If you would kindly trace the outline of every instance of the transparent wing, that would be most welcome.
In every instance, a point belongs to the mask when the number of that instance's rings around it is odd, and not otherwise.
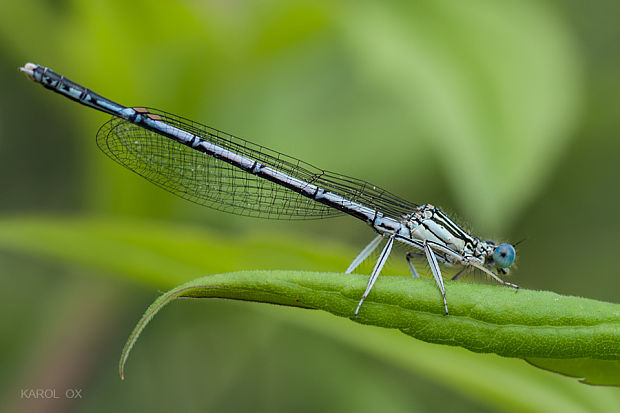
[[[101,127],[97,135],[97,144],[104,153],[117,162],[159,186],[187,200],[218,210],[240,215],[274,219],[294,220],[323,218],[343,214],[338,210],[314,201],[275,183],[264,179],[163,136],[119,118],[114,117]],[[411,212],[417,205],[401,199],[384,190],[364,181],[320,169],[298,159],[291,157],[198,123],[155,109],[149,109],[150,113],[161,116],[163,122],[198,136],[210,142],[244,156],[296,178],[307,182],[395,218]]]

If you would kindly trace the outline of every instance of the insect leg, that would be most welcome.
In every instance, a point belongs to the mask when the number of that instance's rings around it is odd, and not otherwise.
[[[393,245],[394,239],[394,234],[388,240],[372,272],[366,289],[354,313],[355,316],[357,317],[359,311],[362,304],[368,295],[372,288],[390,253]]]
[[[353,271],[375,250],[380,243],[382,239],[382,235],[378,235],[363,249],[353,261],[345,272],[347,275]]]
[[[424,256],[424,254],[415,252],[407,252],[406,257],[407,262],[411,273],[413,278],[420,278],[411,260],[412,257],[415,257]]]
[[[446,316],[448,314],[448,310],[446,298],[445,290],[441,273],[435,254],[431,248],[428,242],[424,241],[424,250],[432,272],[436,282],[439,288],[443,298],[444,307]]]

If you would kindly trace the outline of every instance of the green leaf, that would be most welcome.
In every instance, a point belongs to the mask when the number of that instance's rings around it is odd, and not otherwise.
[[[123,351],[120,364],[120,372],[123,377],[123,367],[130,351],[144,327],[161,308],[176,298],[223,298],[319,309],[365,324],[398,329],[406,334],[424,341],[464,347],[475,352],[492,353],[510,357],[561,358],[595,358],[605,360],[620,360],[620,305],[576,297],[562,296],[549,292],[522,290],[517,292],[504,287],[451,282],[446,285],[451,315],[444,316],[440,297],[432,281],[402,277],[381,277],[366,300],[358,317],[351,317],[366,285],[367,277],[353,274],[346,274],[280,271],[248,271],[202,277],[174,288],[157,299],[148,309],[132,333]]]
[[[160,221],[85,216],[79,217],[54,217],[26,216],[0,218],[0,249],[24,253],[29,259],[41,257],[58,260],[66,265],[98,271],[102,275],[110,275],[144,283],[149,290],[167,289],[201,275],[244,269],[269,268],[290,269],[294,268],[331,271],[346,267],[357,251],[324,240],[263,232],[259,234],[237,233],[233,235],[204,231],[193,226],[173,225]],[[562,377],[532,368],[520,360],[470,352],[459,347],[434,345],[411,339],[396,330],[372,328],[321,312],[288,308],[295,313],[284,312],[285,307],[251,306],[243,311],[260,311],[265,317],[282,318],[289,324],[306,328],[360,350],[395,366],[425,377],[503,409],[509,406],[528,411],[549,411],[554,406],[562,405],[565,411],[607,411],[619,402],[618,395],[603,387],[595,388],[574,384]],[[441,300],[437,289],[430,282],[417,282],[409,277],[382,277],[378,281],[379,290],[372,293],[367,304],[373,307],[373,294],[381,291],[381,285],[392,280],[401,280],[413,294],[420,287],[429,294],[420,298],[429,301],[430,307],[439,308]],[[528,291],[515,292],[501,287],[474,286],[488,289],[491,297],[498,293],[508,293],[508,302],[488,312],[501,314],[501,308]],[[460,300],[454,295],[462,283],[447,282],[451,315],[443,321],[457,315]],[[356,278],[356,290],[352,290],[346,317],[350,316],[366,280],[362,275]],[[367,309],[365,305],[358,321],[364,320]],[[578,309],[578,317],[586,313],[586,308]],[[523,394],[534,395],[532,399],[524,398]],[[554,296],[562,300],[567,297]]]
[[[599,385],[620,386],[620,362],[613,360],[601,360],[589,358],[556,359],[548,358],[526,358],[526,361],[535,366],[546,370],[562,374],[567,376],[579,378],[581,383],[593,385]]]
[[[343,248],[341,244],[295,238],[285,234],[272,234],[265,232],[258,234],[238,233],[233,236],[227,233],[209,232],[186,226],[175,226],[159,221],[86,216],[81,218],[41,217],[16,217],[0,219],[0,248],[20,251],[61,260],[74,264],[121,274],[161,288],[170,288],[181,283],[205,274],[258,268],[283,269],[310,269],[326,271],[347,267],[355,252]]]
[[[613,411],[620,402],[620,392],[616,388],[597,386],[585,386],[560,375],[535,368],[519,359],[502,357],[494,354],[475,353],[459,347],[437,345],[413,339],[394,329],[379,328],[350,322],[346,319],[320,311],[313,311],[281,306],[244,306],[245,311],[252,309],[266,317],[279,318],[293,328],[301,326],[311,331],[326,335],[332,339],[350,346],[352,350],[359,350],[392,365],[396,368],[409,370],[417,376],[421,376],[483,401],[497,411],[534,412],[599,412]]]

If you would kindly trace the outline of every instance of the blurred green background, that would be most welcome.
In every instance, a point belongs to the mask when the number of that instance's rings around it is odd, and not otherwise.
[[[370,181],[416,203],[436,203],[480,237],[514,242],[524,238],[511,280],[524,287],[619,302],[618,260],[620,153],[620,34],[618,1],[424,1],[420,2],[242,1],[25,1],[6,3],[0,9],[0,257],[0,333],[0,410],[5,411],[402,411],[552,411],[611,411],[620,405],[619,389],[588,387],[570,379],[534,369],[523,362],[425,344],[391,332],[356,325],[319,313],[232,302],[183,301],[166,308],[144,333],[130,358],[124,383],[117,376],[117,361],[124,341],[144,309],[162,289],[208,273],[248,269],[292,269],[341,271],[373,235],[367,226],[349,217],[298,223],[257,220],[220,213],[180,200],[110,161],[97,150],[93,137],[106,116],[75,104],[25,79],[16,69],[28,60],[48,67],[124,105],[156,107],[204,123],[329,169]],[[180,250],[198,237],[205,255],[157,269],[147,269],[168,250]],[[102,226],[127,245],[127,254],[113,256],[96,242]],[[80,239],[80,248],[67,249],[62,239],[40,237],[51,226],[66,228],[66,236]],[[24,400],[20,389],[56,389],[60,399]],[[387,272],[406,274],[400,254],[393,254]],[[71,400],[63,396],[66,389],[82,389],[82,399]],[[207,246],[221,243],[229,254],[212,254]],[[157,249],[142,240],[162,237]],[[86,254],[118,265],[99,265]]]

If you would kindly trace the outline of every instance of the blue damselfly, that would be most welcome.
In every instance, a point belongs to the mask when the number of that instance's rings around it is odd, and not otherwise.
[[[155,109],[139,107],[125,107],[101,96],[44,67],[30,63],[19,69],[33,80],[52,90],[89,107],[111,114],[113,118],[104,124],[97,133],[97,144],[107,156],[159,186],[185,199],[219,210],[241,215],[277,219],[308,219],[329,217],[345,213],[362,220],[372,227],[378,235],[360,252],[345,272],[350,273],[376,249],[383,239],[387,240],[375,265],[366,288],[354,312],[356,317],[391,252],[395,240],[412,247],[415,251],[407,253],[406,258],[413,278],[419,277],[410,258],[417,256],[425,257],[441,293],[446,315],[448,310],[444,285],[439,263],[463,267],[452,279],[456,279],[470,268],[478,269],[503,285],[519,288],[514,284],[503,281],[498,275],[507,273],[515,258],[515,248],[510,244],[484,241],[470,235],[436,207],[429,204],[419,205],[409,202],[365,181],[317,168],[308,163],[190,120]]]

